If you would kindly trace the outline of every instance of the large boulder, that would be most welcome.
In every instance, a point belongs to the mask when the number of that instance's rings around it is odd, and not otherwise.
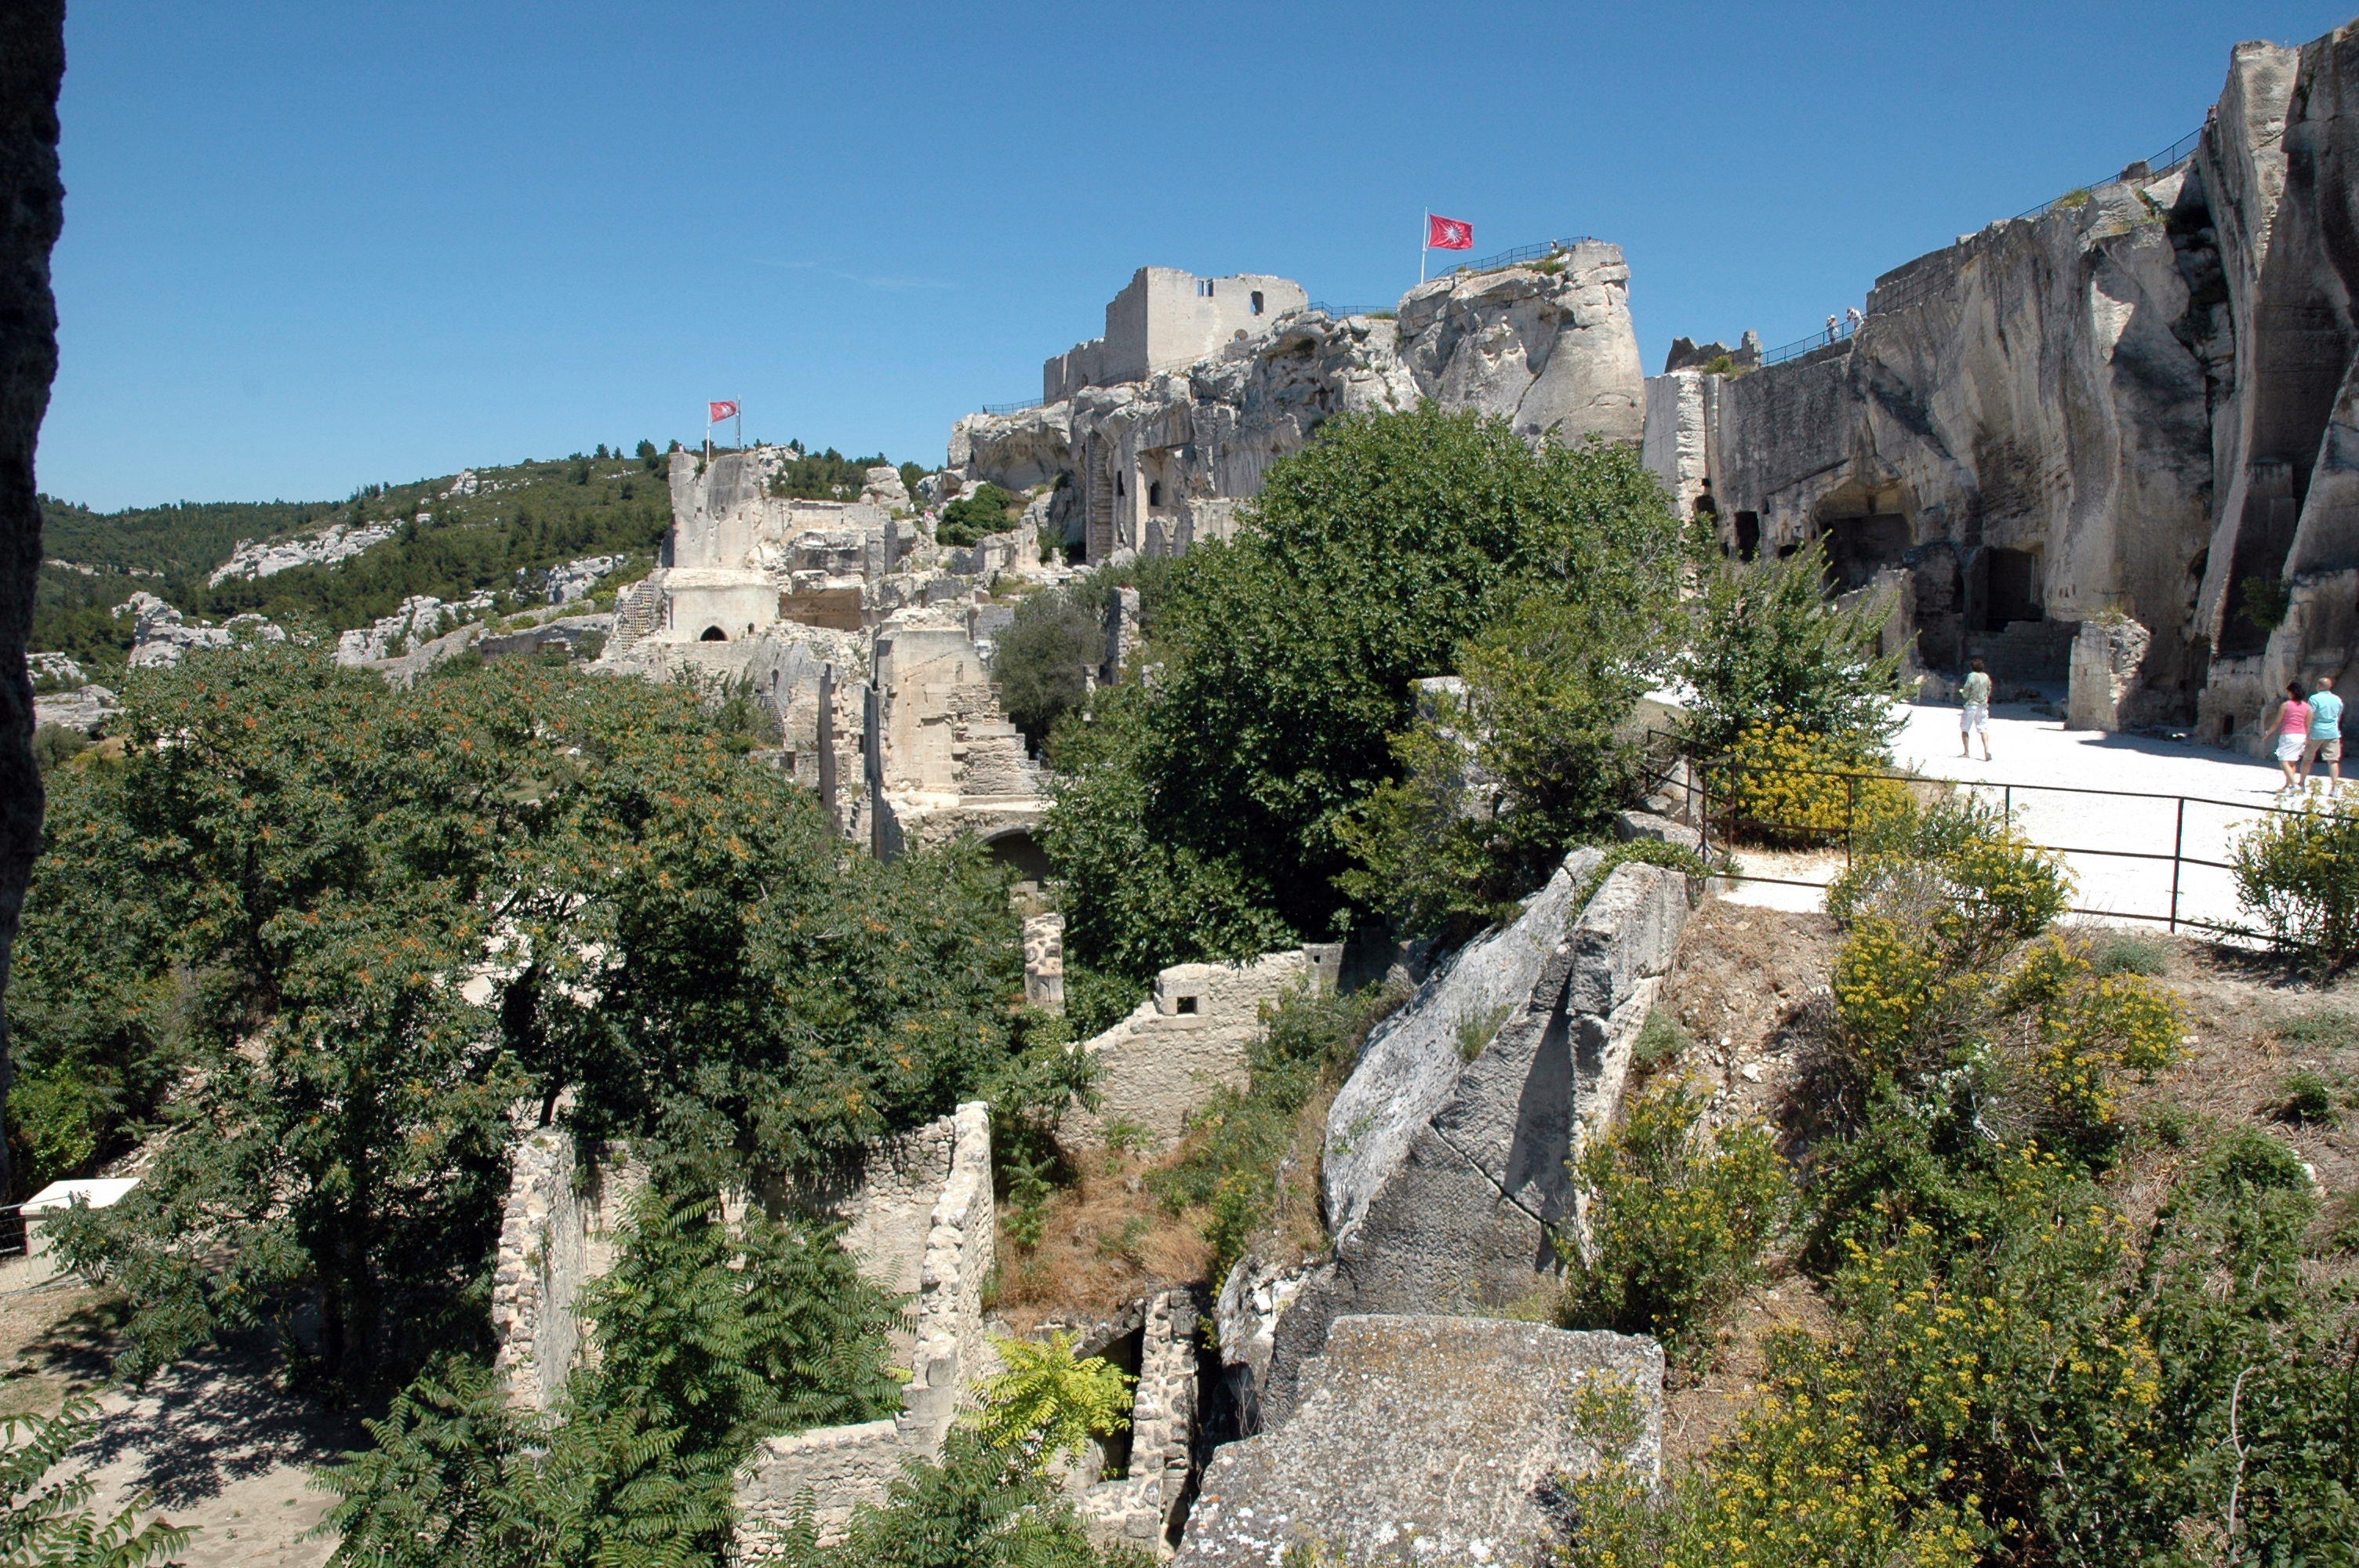
[[[1535,440],[1549,435],[1570,443],[1593,434],[1617,440],[1638,440],[1644,423],[1644,376],[1628,304],[1629,270],[1619,246],[1598,241],[1581,241],[1536,263],[1435,279],[1407,294],[1399,307],[1400,351],[1421,393],[1451,408],[1469,407],[1511,419],[1516,432]]]
[[[1322,1354],[1307,1366],[1300,1406],[1285,1428],[1221,1447],[1205,1471],[1177,1562],[1190,1568],[1277,1563],[1297,1545],[1322,1551],[1342,1563],[1525,1563],[1561,1539],[1561,1483],[1613,1458],[1650,1476],[1659,1472],[1661,1351],[1655,1340],[1607,1333],[1572,1333],[1511,1320],[1365,1314],[1337,1320]],[[1643,1433],[1627,1453],[1603,1455],[1580,1429],[1580,1396],[1601,1381],[1636,1400]]]
[[[1554,1289],[1560,1239],[1575,1236],[1581,1218],[1569,1165],[1585,1139],[1610,1120],[1627,1069],[1630,1050],[1690,908],[1685,875],[1637,861],[1617,866],[1584,902],[1575,902],[1601,862],[1598,849],[1576,850],[1514,924],[1463,949],[1430,978],[1411,1003],[1373,1035],[1330,1112],[1322,1170],[1334,1250],[1277,1321],[1259,1405],[1264,1422],[1281,1425],[1298,1402],[1305,1363],[1322,1350],[1332,1323],[1350,1314],[1494,1311]]]

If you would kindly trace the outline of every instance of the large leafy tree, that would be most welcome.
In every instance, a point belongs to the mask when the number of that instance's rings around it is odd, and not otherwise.
[[[946,850],[878,866],[832,837],[813,798],[732,746],[695,692],[514,664],[459,670],[400,690],[296,648],[251,648],[202,657],[133,686],[121,770],[69,793],[56,835],[71,857],[45,869],[29,932],[36,1012],[63,1057],[116,1055],[161,1122],[140,1189],[114,1210],[68,1218],[60,1245],[114,1274],[133,1298],[136,1371],[221,1329],[316,1308],[318,1357],[335,1377],[367,1383],[483,1333],[482,1299],[514,1116],[569,1117],[582,1138],[644,1138],[732,1184],[829,1161],[860,1141],[940,1114],[966,1094],[1060,1094],[1076,1069],[1046,1073],[1016,1012],[1019,945],[1000,881],[973,853]],[[115,914],[133,941],[95,948],[109,976],[92,1001],[171,1000],[168,1050],[74,1009],[72,941]],[[136,1131],[104,1113],[93,1146]]]
[[[1413,719],[1416,678],[1455,672],[1462,645],[1536,591],[1666,612],[1683,560],[1682,533],[1663,492],[1631,449],[1598,443],[1532,448],[1502,421],[1427,406],[1407,413],[1344,416],[1329,422],[1310,447],[1274,466],[1237,541],[1192,553],[1159,618],[1146,690],[1114,718],[1114,734],[1058,753],[1073,771],[1048,826],[1049,851],[1068,885],[1069,940],[1077,959],[1145,974],[1155,958],[1241,956],[1276,927],[1322,935],[1347,914],[1333,881],[1350,863],[1347,827],[1356,807],[1399,769],[1390,739]],[[1150,844],[1152,881],[1171,890],[1162,907],[1145,908],[1112,893],[1122,874],[1111,858]]]

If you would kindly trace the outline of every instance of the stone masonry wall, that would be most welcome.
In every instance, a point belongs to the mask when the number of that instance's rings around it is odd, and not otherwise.
[[[1132,1413],[1130,1459],[1125,1477],[1091,1486],[1080,1503],[1081,1511],[1100,1545],[1167,1551],[1180,1525],[1179,1509],[1186,1495],[1198,1422],[1197,1307],[1191,1292],[1182,1290],[1161,1292],[1145,1302],[1140,1365]]]
[[[578,1168],[573,1136],[562,1127],[545,1127],[527,1135],[516,1150],[496,1260],[491,1316],[499,1346],[494,1366],[506,1379],[512,1400],[538,1410],[550,1410],[585,1347],[576,1304],[581,1288],[603,1272],[611,1259],[611,1238],[641,1179],[624,1160],[584,1173]]]
[[[982,1292],[994,1266],[995,1232],[988,1109],[978,1101],[957,1108],[949,1169],[931,1207],[919,1275],[911,1359],[913,1369],[897,1417],[773,1438],[761,1444],[738,1482],[738,1562],[756,1563],[776,1559],[775,1535],[807,1504],[823,1539],[838,1538],[860,1503],[880,1501],[908,1456],[937,1456],[964,1390],[996,1368],[984,1326]]]
[[[1178,1138],[1187,1116],[1222,1086],[1243,1087],[1247,1080],[1245,1047],[1262,1029],[1263,1008],[1292,990],[1318,983],[1313,963],[1299,950],[1266,955],[1250,965],[1196,964],[1175,966],[1158,973],[1152,996],[1123,1022],[1079,1047],[1098,1056],[1103,1065],[1100,1108],[1094,1113],[1075,1111],[1060,1128],[1060,1138],[1073,1148],[1102,1143],[1109,1129],[1124,1123],[1158,1145]]]

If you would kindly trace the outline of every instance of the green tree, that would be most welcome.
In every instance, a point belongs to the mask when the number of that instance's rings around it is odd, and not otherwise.
[[[1016,525],[1017,499],[997,484],[985,482],[968,494],[948,503],[941,511],[936,535],[940,544],[956,546],[972,546],[986,535],[1002,532]]]
[[[1390,740],[1413,719],[1415,678],[1453,672],[1460,647],[1534,592],[1594,583],[1600,603],[1618,589],[1641,600],[1676,575],[1682,558],[1681,531],[1660,488],[1629,448],[1528,446],[1504,422],[1424,406],[1414,412],[1337,417],[1301,452],[1274,465],[1236,542],[1194,552],[1162,610],[1151,652],[1157,673],[1126,711],[1090,719],[1104,734],[1078,748],[1046,830],[1050,858],[1068,888],[1069,940],[1077,959],[1142,978],[1150,958],[1240,956],[1206,941],[1269,928],[1320,934],[1350,918],[1333,882],[1350,865],[1348,825],[1362,802],[1398,769]],[[1152,844],[1155,903],[1126,893],[1113,856],[1128,857]]]
[[[1062,716],[1080,708],[1089,688],[1088,674],[1103,661],[1105,640],[1103,617],[1061,589],[1047,589],[1029,595],[1017,605],[1013,622],[995,639],[992,667],[1004,712],[1038,749]]]
[[[1822,542],[1814,540],[1793,555],[1749,563],[1724,561],[1704,573],[1702,590],[1690,604],[1691,633],[1678,672],[1694,693],[1683,727],[1686,744],[1694,754],[1713,757],[1727,750],[1746,728],[1777,716],[1807,734],[1868,742],[1881,755],[1897,727],[1892,705],[1905,693],[1900,673],[1904,652],[1879,653],[1882,633],[1892,609],[1888,601],[1870,595],[1845,608],[1827,600],[1827,564]]]

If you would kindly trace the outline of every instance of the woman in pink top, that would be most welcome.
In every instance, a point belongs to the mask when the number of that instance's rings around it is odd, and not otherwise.
[[[2287,695],[2270,726],[2277,737],[2275,753],[2286,779],[2278,793],[2300,788],[2299,770],[2307,744],[2310,710],[2304,690],[2299,683],[2288,683]]]

